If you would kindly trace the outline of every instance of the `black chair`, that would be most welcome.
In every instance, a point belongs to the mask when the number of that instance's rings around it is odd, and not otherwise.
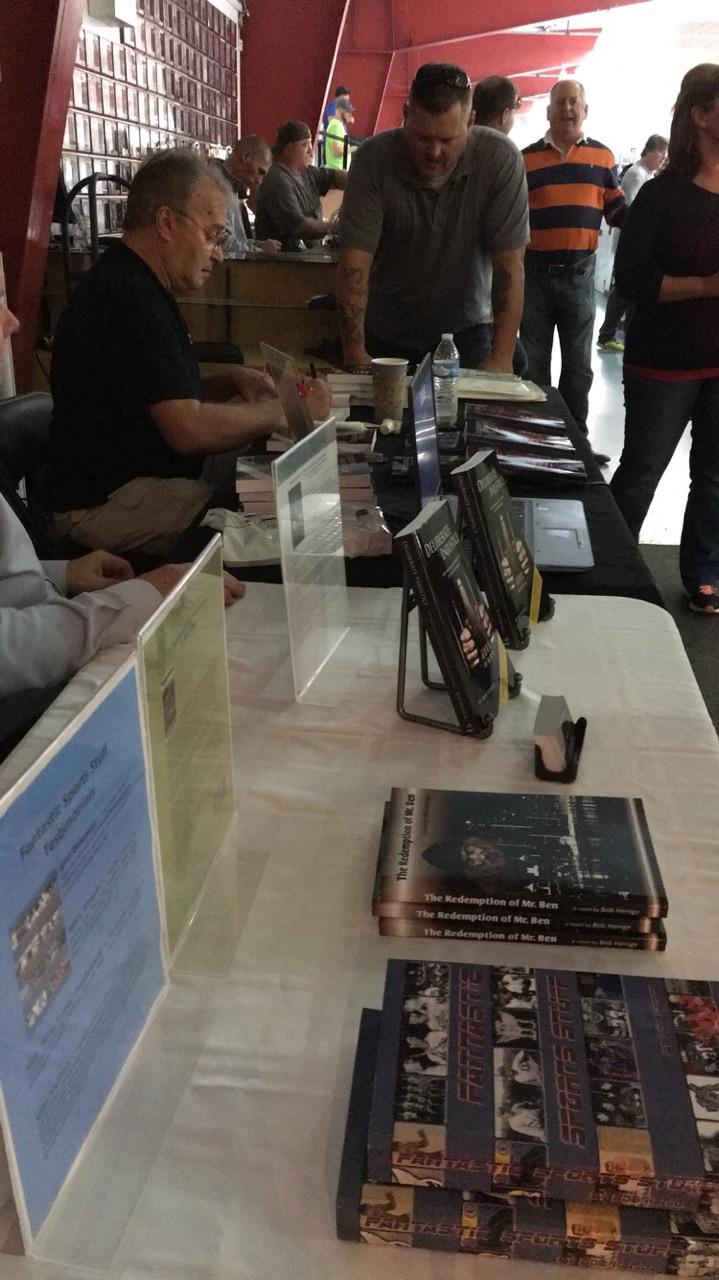
[[[53,398],[47,393],[35,392],[0,400],[0,491],[30,535],[38,555],[42,558],[55,558],[59,555],[50,531],[50,516],[45,499],[47,450]],[[17,489],[24,480],[27,501],[20,499]]]

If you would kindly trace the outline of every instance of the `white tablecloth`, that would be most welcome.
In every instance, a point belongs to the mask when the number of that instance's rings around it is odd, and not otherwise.
[[[106,1120],[59,1199],[40,1246],[57,1263],[0,1258],[1,1280],[91,1280],[109,1275],[118,1280],[395,1280],[457,1277],[566,1278],[566,1268],[342,1244],[335,1239],[333,1204],[358,1021],[362,1005],[379,1006],[387,957],[431,955],[448,959],[717,977],[713,948],[719,888],[716,808],[719,748],[673,621],[655,606],[625,599],[561,597],[554,620],[536,629],[529,650],[513,656],[525,679],[521,696],[503,709],[492,738],[482,743],[401,721],[394,711],[399,592],[351,591],[352,630],[304,704],[292,701],[282,592],[277,586],[249,585],[246,599],[228,615],[239,812],[237,847],[225,855],[225,902],[239,925],[238,942],[213,974],[212,943],[197,942],[194,972],[178,975],[124,1080]],[[588,731],[576,792],[642,795],[670,897],[669,947],[665,955],[579,949],[380,939],[369,907],[383,802],[392,785],[515,790],[546,788],[533,777],[530,730],[541,693],[564,693],[574,717],[587,715]],[[417,705],[436,707],[435,698],[412,680]]]

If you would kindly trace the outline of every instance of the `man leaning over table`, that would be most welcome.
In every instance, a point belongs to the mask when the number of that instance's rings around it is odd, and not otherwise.
[[[371,356],[394,355],[417,361],[438,345],[442,332],[453,332],[463,365],[510,373],[523,303],[523,255],[528,233],[527,189],[522,158],[516,146],[502,133],[473,126],[470,82],[464,70],[451,64],[431,63],[420,67],[412,83],[402,128],[379,134],[362,144],[353,159],[341,212],[337,296],[345,366],[365,365]]]
[[[99,549],[70,561],[38,561],[30,537],[8,500],[0,493],[0,699],[31,690],[48,689],[61,684],[102,648],[131,640],[185,573],[187,565],[165,565],[135,579],[131,566],[123,559]],[[0,355],[19,322],[0,302]],[[225,603],[229,605],[244,594],[244,585],[225,574]],[[0,737],[7,735],[9,706],[6,702],[0,709]]]
[[[59,323],[53,349],[51,380],[54,408],[51,424],[48,475],[56,533],[86,547],[165,555],[174,541],[213,500],[209,455],[231,453],[283,426],[285,418],[268,375],[235,364],[208,378],[201,378],[185,321],[175,298],[199,288],[221,258],[228,204],[232,194],[221,172],[190,149],[156,152],[139,169],[129,193],[122,242],[109,247],[78,285]]]

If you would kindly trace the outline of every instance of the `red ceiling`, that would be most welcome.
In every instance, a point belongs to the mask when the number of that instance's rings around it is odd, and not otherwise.
[[[427,61],[452,61],[463,67],[473,81],[490,74],[503,74],[515,80],[523,97],[547,93],[562,69],[571,72],[593,47],[600,30],[599,25],[581,32],[538,34],[511,31],[514,27],[570,17],[583,7],[581,0],[506,0],[502,7],[488,4],[485,0],[455,0],[451,6],[432,0],[350,0],[330,83],[349,85],[356,109],[355,133],[367,134],[398,125],[411,80],[418,66]],[[603,0],[602,9],[623,6],[636,0]]]

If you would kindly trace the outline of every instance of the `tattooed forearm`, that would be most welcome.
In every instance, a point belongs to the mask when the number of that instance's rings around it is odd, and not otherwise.
[[[523,250],[511,250],[494,255],[492,262],[493,269],[492,300],[494,332],[493,351],[510,358],[513,352],[522,315],[524,288]]]
[[[341,253],[337,271],[337,302],[341,335],[345,354],[364,351],[365,336],[364,327],[368,296],[371,255],[355,250],[346,250]]]

